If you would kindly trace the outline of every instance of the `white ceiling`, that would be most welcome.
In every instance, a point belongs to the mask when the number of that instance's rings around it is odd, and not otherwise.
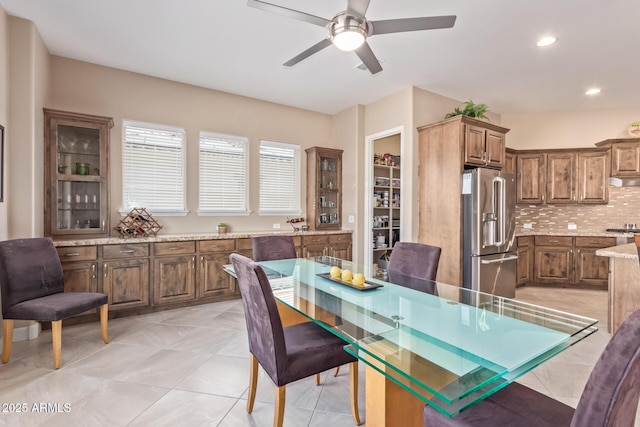
[[[376,75],[355,68],[360,62],[354,53],[342,52],[331,46],[291,68],[280,65],[325,37],[327,33],[324,28],[248,7],[245,0],[0,0],[0,4],[8,14],[33,21],[51,54],[80,60],[325,113],[333,114],[356,104],[367,104],[407,87],[415,86],[462,101],[469,99],[489,105],[491,111],[501,114],[640,107],[640,96],[634,92],[640,88],[640,0],[372,0],[366,16],[370,20],[440,15],[457,15],[455,27],[448,29],[380,35],[367,39],[384,70]],[[346,0],[268,0],[273,3],[329,19],[346,8]],[[560,41],[545,49],[535,47],[536,40],[546,34],[554,34]],[[599,86],[603,93],[592,97],[584,96],[585,89]]]

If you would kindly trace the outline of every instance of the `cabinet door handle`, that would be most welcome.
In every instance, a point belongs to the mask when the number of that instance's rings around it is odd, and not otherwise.
[[[550,243],[559,243],[559,240],[549,240]]]
[[[192,259],[192,269],[195,270],[195,256],[193,256]]]
[[[63,255],[66,257],[71,257],[80,256],[80,253],[68,253]]]
[[[107,264],[105,263],[103,264],[104,274],[104,278],[108,277],[107,276]]]
[[[120,250],[120,253],[133,253],[136,251],[134,250]]]
[[[178,247],[169,247],[168,250],[177,250],[180,248]]]
[[[103,219],[101,227],[103,233],[104,231],[105,233],[105,222]]]
[[[201,264],[201,268],[204,268],[204,256],[201,256],[200,258]]]
[[[92,279],[95,279],[96,277],[96,266],[97,268],[96,264],[92,264]]]

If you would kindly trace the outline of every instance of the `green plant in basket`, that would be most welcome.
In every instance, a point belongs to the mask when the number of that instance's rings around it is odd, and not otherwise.
[[[486,104],[475,104],[471,99],[465,103],[463,108],[456,107],[453,112],[449,113],[445,117],[445,119],[453,117],[460,115],[482,119],[490,119],[484,114],[490,110]]]

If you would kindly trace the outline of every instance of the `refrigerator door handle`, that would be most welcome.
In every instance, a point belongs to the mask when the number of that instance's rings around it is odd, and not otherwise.
[[[505,244],[506,224],[506,180],[501,177],[495,177],[493,181],[494,186],[493,190],[494,206],[494,212],[496,212],[497,220],[497,225],[495,228],[495,236],[494,241],[495,246],[501,246]]]
[[[515,255],[513,256],[511,256],[503,258],[498,258],[490,260],[481,260],[481,263],[484,264],[488,264],[499,263],[512,260],[517,260],[519,256]]]

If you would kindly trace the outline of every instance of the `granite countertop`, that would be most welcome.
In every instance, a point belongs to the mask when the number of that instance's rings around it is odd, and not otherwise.
[[[638,252],[635,243],[626,244],[617,246],[600,249],[595,252],[599,256],[604,256],[616,258],[631,259],[638,259]]]
[[[571,230],[557,231],[523,229],[516,230],[516,237],[533,236],[539,235],[544,236],[556,236],[589,237],[633,237],[635,233],[624,233],[600,231]]]
[[[137,243],[171,242],[182,241],[228,239],[250,238],[258,236],[275,235],[303,236],[308,235],[326,235],[352,233],[354,230],[334,230],[320,231],[316,230],[302,231],[254,231],[234,232],[222,234],[212,233],[195,233],[173,234],[161,234],[151,237],[140,237],[122,238],[118,237],[98,238],[88,238],[69,240],[54,240],[54,246],[59,247],[102,245]]]

